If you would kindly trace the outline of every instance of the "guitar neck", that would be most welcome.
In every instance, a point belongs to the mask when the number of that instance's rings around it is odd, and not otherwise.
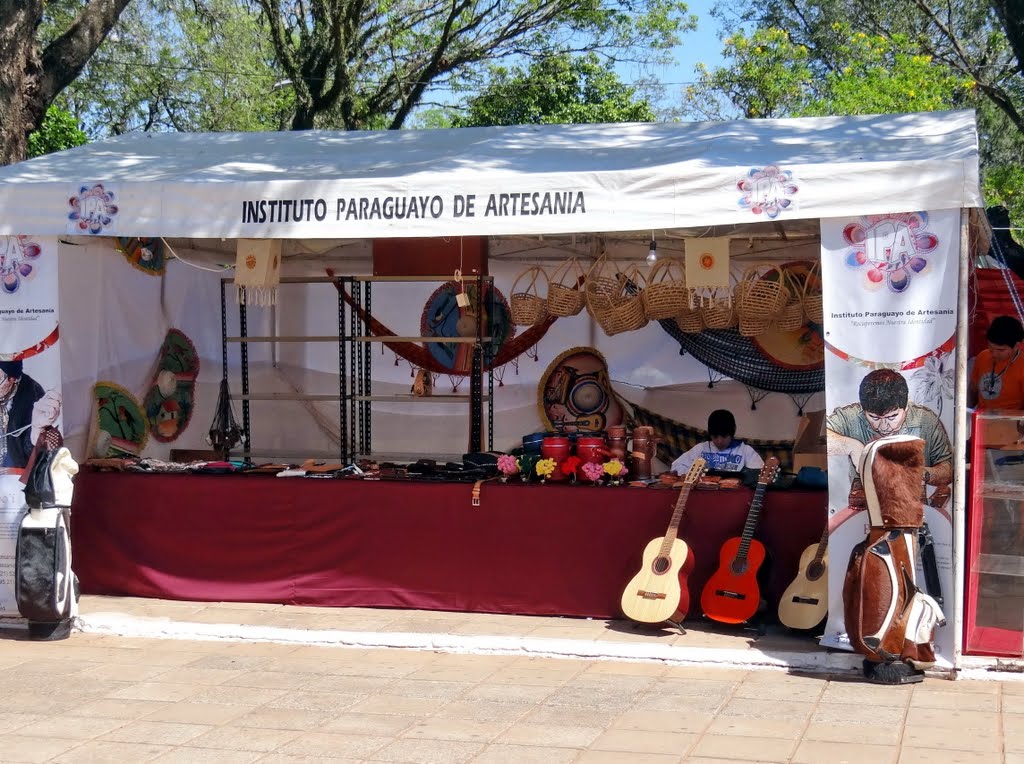
[[[813,563],[818,564],[822,562],[827,549],[829,533],[829,529],[826,521],[826,526],[819,542],[815,555],[813,559]]]
[[[677,500],[671,520],[665,534],[661,550],[661,555],[664,556],[668,554],[678,533],[678,527],[692,488],[692,483],[686,483],[681,489],[680,494]]]
[[[755,492],[741,536],[741,541],[739,545],[736,557],[741,560],[746,558],[754,532],[757,526],[762,505],[763,499],[767,484],[759,483]]]

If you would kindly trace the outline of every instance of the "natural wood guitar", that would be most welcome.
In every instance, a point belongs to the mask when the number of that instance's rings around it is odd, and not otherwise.
[[[758,521],[766,488],[776,477],[779,466],[778,458],[770,457],[760,471],[755,492],[741,536],[728,539],[721,548],[719,567],[702,590],[701,603],[704,614],[709,618],[724,623],[738,624],[747,621],[757,612],[760,601],[760,592],[756,574],[767,556],[764,546],[753,537]]]
[[[797,575],[784,592],[779,604],[778,617],[782,624],[793,629],[812,629],[826,617],[828,609],[828,529],[827,524],[819,542],[810,545],[802,552]]]
[[[686,474],[665,536],[652,539],[645,548],[641,568],[626,586],[621,598],[621,607],[624,614],[632,620],[645,623],[661,623],[666,621],[678,624],[687,614],[690,605],[687,578],[694,566],[694,557],[686,543],[677,537],[678,527],[692,488],[707,469],[704,459],[697,459]]]

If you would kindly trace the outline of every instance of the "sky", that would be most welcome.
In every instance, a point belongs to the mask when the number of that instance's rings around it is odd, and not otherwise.
[[[697,63],[704,63],[709,69],[721,65],[723,61],[721,54],[722,44],[718,37],[718,21],[710,15],[710,10],[717,0],[688,0],[689,13],[699,16],[697,30],[683,35],[681,44],[672,52],[676,62],[670,66],[657,68],[653,73],[656,78],[666,85],[666,106],[678,106],[680,90],[697,79],[694,72]],[[637,72],[626,69],[618,73],[624,82],[634,82],[638,76]]]

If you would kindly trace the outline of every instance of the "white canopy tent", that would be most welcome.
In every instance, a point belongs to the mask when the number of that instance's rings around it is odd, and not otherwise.
[[[767,196],[785,197],[789,205],[769,217],[785,220],[980,206],[977,135],[972,111],[940,113],[711,123],[555,125],[388,132],[306,132],[195,134],[133,134],[0,168],[0,233],[282,239],[538,234],[644,230],[749,223],[769,219],[751,211]],[[758,179],[745,204],[737,185],[753,168],[778,167],[796,190],[787,194],[772,177]],[[108,194],[69,220],[69,200],[98,182]],[[457,206],[456,196],[474,199],[473,212]]]

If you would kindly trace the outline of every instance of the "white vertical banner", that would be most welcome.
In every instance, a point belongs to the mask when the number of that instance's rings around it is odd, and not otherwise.
[[[954,375],[958,272],[960,257],[959,209],[821,220],[821,236],[825,353],[829,502],[829,613],[822,646],[851,649],[844,622],[843,587],[851,550],[867,536],[868,522],[862,494],[854,480],[860,455],[866,443],[889,434],[909,434],[925,440],[925,468],[929,481],[924,517],[934,542],[940,592],[926,586],[924,569],[917,570],[918,586],[941,599],[948,624],[936,631],[935,646],[939,664],[952,666],[954,609],[952,522],[952,509]]]
[[[20,479],[39,429],[45,425],[61,426],[61,376],[59,335],[58,242],[56,237],[0,236],[0,591],[0,616],[18,615],[14,592],[14,566],[15,544],[24,506],[23,484]]]

